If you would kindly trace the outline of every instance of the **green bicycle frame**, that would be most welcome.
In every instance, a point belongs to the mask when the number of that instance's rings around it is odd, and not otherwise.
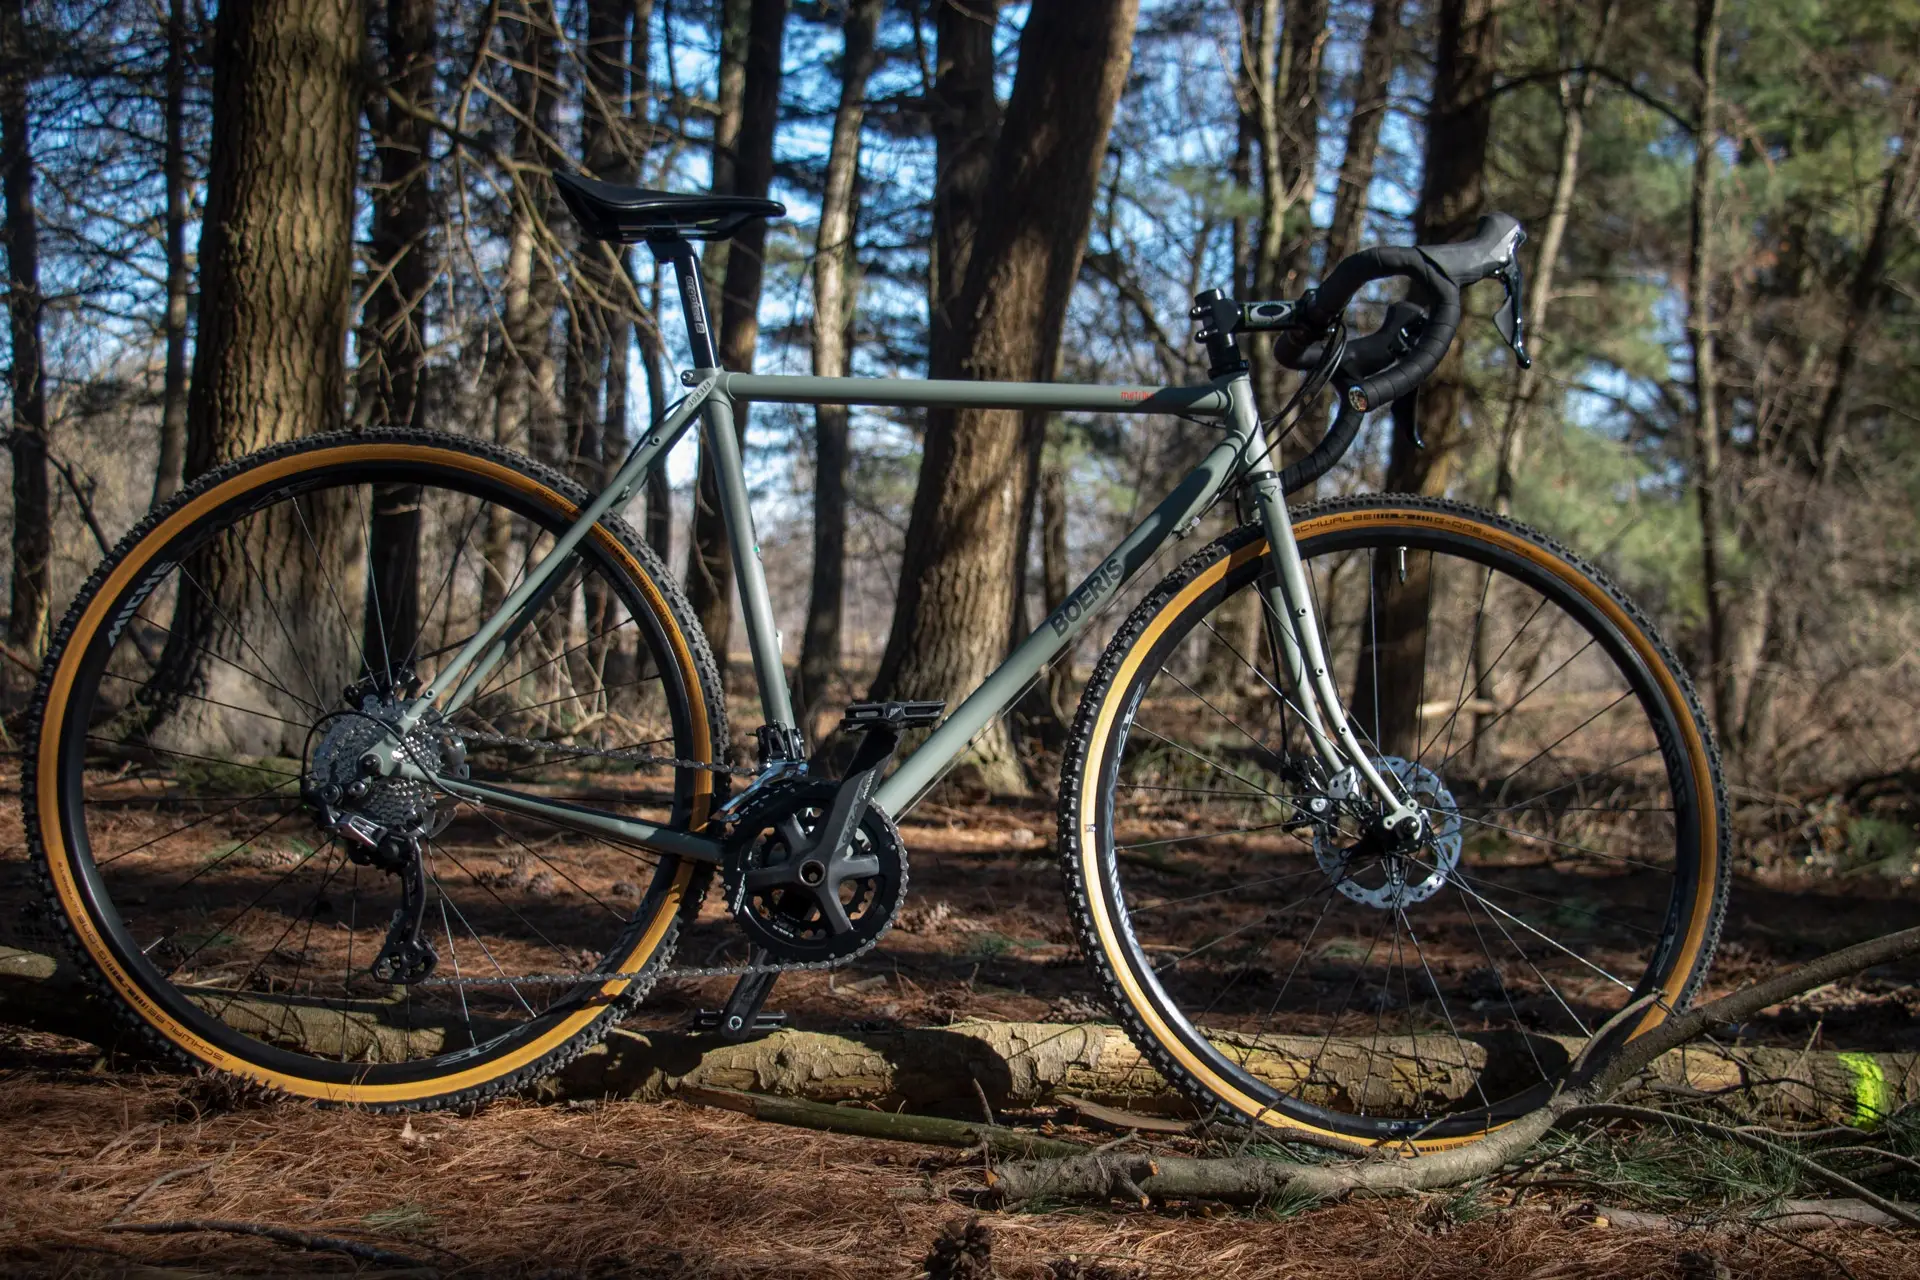
[[[1265,619],[1277,652],[1285,698],[1301,717],[1315,751],[1333,775],[1347,770],[1386,803],[1388,826],[1416,811],[1378,771],[1354,733],[1333,680],[1278,475],[1273,469],[1254,470],[1270,451],[1245,371],[1194,387],[1150,387],[751,375],[704,366],[682,376],[690,391],[638,440],[614,477],[483,625],[410,704],[381,754],[385,771],[422,779],[470,803],[531,815],[635,847],[706,862],[721,861],[724,843],[715,838],[471,780],[426,773],[393,746],[433,711],[450,718],[478,691],[562,579],[567,558],[600,519],[624,505],[698,418],[703,446],[713,463],[764,721],[783,730],[796,727],[764,569],[759,553],[735,424],[735,406],[741,402],[1169,414],[1218,425],[1220,438],[1192,471],[1129,532],[1011,654],[878,788],[872,800],[896,817],[912,807],[989,722],[1012,706],[1035,676],[1074,642],[1099,611],[1172,537],[1183,536],[1228,486],[1244,482],[1272,548],[1275,570],[1264,588]],[[699,277],[689,255],[678,274],[696,357],[712,358]]]

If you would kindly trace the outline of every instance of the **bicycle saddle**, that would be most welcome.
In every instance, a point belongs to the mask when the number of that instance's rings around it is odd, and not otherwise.
[[[730,238],[752,219],[785,216],[785,205],[772,199],[742,196],[673,193],[617,184],[557,172],[552,176],[562,199],[589,237],[620,243],[679,238],[717,240]]]

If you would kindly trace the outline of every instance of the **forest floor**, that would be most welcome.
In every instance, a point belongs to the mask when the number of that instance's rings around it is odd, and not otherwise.
[[[994,1212],[976,1199],[983,1175],[978,1155],[794,1130],[681,1103],[493,1104],[473,1114],[401,1117],[231,1101],[197,1083],[107,1061],[82,1043],[0,1028],[0,1272],[8,1275],[394,1273],[332,1252],[302,1252],[262,1236],[213,1231],[136,1235],[124,1224],[219,1220],[349,1239],[446,1274],[919,1277],[940,1234],[979,1211],[991,1237],[992,1270],[937,1272],[982,1277],[1525,1277],[1920,1276],[1912,1241],[1865,1228],[1776,1234],[1760,1229],[1620,1228],[1604,1208],[1632,1202],[1595,1183],[1523,1192],[1494,1186],[1470,1195],[1242,1212],[1202,1206],[1175,1212],[1046,1208]],[[914,901],[902,927],[849,971],[787,979],[772,1002],[805,1027],[939,1024],[963,1017],[1077,1021],[1093,1014],[1093,986],[1070,939],[1051,845],[1052,809],[1040,803],[924,805],[903,828],[913,856]],[[1898,879],[1768,872],[1738,882],[1712,990],[1721,992],[1814,954],[1911,924],[1920,891]],[[1749,1027],[1752,1037],[1833,1048],[1920,1049],[1920,992],[1904,969],[1822,989]],[[724,997],[725,980],[665,984],[640,1021],[669,1026]],[[9,786],[0,816],[0,874],[21,871],[20,817]],[[1112,1136],[1072,1129],[1071,1112],[1009,1117],[1098,1143]]]

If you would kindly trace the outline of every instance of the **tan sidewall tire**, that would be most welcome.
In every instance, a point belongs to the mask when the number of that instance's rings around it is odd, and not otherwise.
[[[604,1003],[587,1003],[507,1051],[419,1080],[388,1084],[316,1080],[261,1065],[209,1040],[163,1006],[118,958],[81,886],[75,863],[80,858],[63,820],[61,753],[77,675],[101,628],[111,625],[115,604],[161,552],[196,523],[250,492],[320,469],[391,462],[448,469],[508,490],[567,519],[586,501],[579,485],[517,454],[457,437],[397,431],[312,438],[269,449],[211,472],[140,523],[91,577],[64,618],[34,700],[23,788],[24,817],[36,868],[63,928],[68,949],[151,1048],[297,1096],[338,1104],[416,1107],[463,1103],[524,1085],[558,1068],[593,1043],[643,995],[671,954],[680,919],[708,878],[696,863],[666,864],[625,942],[615,973],[646,971],[641,978],[607,981],[598,992]],[[686,757],[715,761],[726,743],[726,725],[711,653],[682,594],[630,527],[609,518],[589,534],[607,562],[624,569],[668,641],[684,685],[690,737]],[[699,773],[688,810],[690,829],[700,830],[718,801],[715,773]]]

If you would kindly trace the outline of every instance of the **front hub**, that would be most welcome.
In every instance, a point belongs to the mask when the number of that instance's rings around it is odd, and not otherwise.
[[[1380,757],[1374,762],[1381,773],[1394,780],[1420,812],[1418,821],[1387,829],[1378,811],[1365,815],[1358,839],[1344,844],[1335,824],[1324,824],[1315,831],[1314,848],[1317,863],[1339,892],[1354,901],[1376,909],[1398,911],[1436,895],[1456,869],[1461,853],[1461,822],[1456,801],[1439,776],[1428,767],[1397,757]]]

